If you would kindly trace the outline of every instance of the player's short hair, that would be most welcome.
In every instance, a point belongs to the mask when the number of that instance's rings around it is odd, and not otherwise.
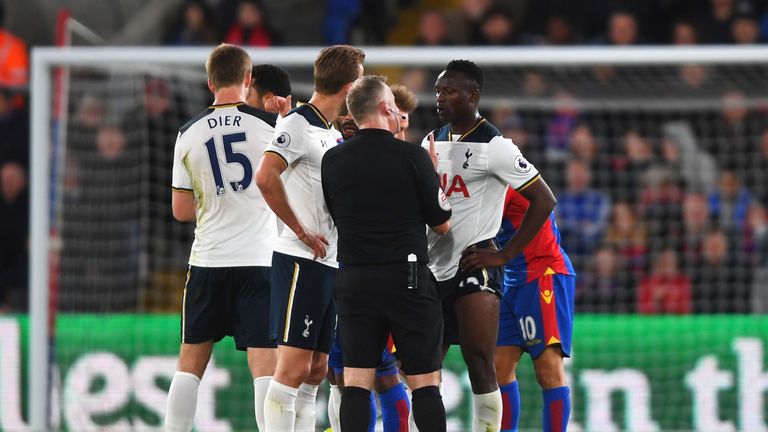
[[[316,59],[314,65],[314,83],[315,91],[321,94],[328,95],[332,95],[338,93],[345,85],[354,81],[358,78],[358,65],[362,64],[365,58],[365,53],[360,49],[347,45],[336,45],[322,49]]]
[[[469,80],[474,82],[478,90],[482,91],[484,76],[481,68],[471,61],[467,60],[453,60],[447,64],[445,71],[449,71],[461,73]]]
[[[208,78],[214,89],[222,88],[241,84],[251,70],[252,66],[252,61],[249,55],[243,48],[230,44],[221,44],[212,51],[206,62],[206,70]]]
[[[405,86],[400,84],[393,84],[389,86],[393,93],[398,110],[411,114],[414,111],[418,104],[418,100],[415,94]]]
[[[255,88],[260,94],[270,92],[277,96],[286,97],[291,94],[291,86],[289,77],[286,71],[276,65],[268,64],[261,64],[252,66],[252,77],[251,86]]]
[[[376,75],[365,75],[356,80],[350,89],[346,99],[347,107],[355,122],[359,124],[369,116],[376,111],[378,105],[382,100],[384,96],[384,92],[387,87],[385,77]]]

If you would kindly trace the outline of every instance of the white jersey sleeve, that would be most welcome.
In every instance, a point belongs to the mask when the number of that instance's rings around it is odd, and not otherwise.
[[[507,184],[518,190],[523,189],[533,182],[539,175],[538,171],[530,162],[526,160],[517,146],[509,139],[501,136],[497,136],[490,141],[488,147],[488,165],[490,173],[494,175]]]
[[[306,143],[306,134],[307,124],[300,115],[290,115],[279,119],[276,125],[274,137],[264,152],[271,152],[280,156],[286,163],[289,166],[307,156],[308,150]]]
[[[183,143],[180,138],[182,134],[178,134],[174,149],[174,156],[172,172],[172,188],[175,189],[188,191],[192,191],[193,187],[190,175],[184,162],[185,151],[183,147]]]

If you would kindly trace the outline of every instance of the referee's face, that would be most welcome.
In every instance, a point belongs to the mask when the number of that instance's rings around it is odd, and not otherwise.
[[[439,75],[435,85],[435,92],[438,118],[443,122],[448,123],[452,123],[460,119],[467,117],[474,117],[477,109],[477,104],[479,97],[479,92],[463,74],[451,71],[444,71]]]

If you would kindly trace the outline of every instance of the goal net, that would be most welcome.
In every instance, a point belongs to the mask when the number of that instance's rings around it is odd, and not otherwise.
[[[764,352],[768,336],[768,137],[768,50],[760,48],[630,49],[377,49],[367,49],[366,72],[388,75],[390,83],[401,82],[419,95],[420,105],[411,116],[410,140],[416,142],[439,124],[434,111],[433,82],[449,59],[474,59],[486,72],[480,112],[519,146],[559,198],[556,213],[563,246],[578,271],[573,356],[566,364],[573,402],[570,430],[757,430],[768,427],[768,366]],[[33,109],[33,145],[32,312],[29,318],[0,319],[1,333],[0,422],[1,431],[55,428],[66,430],[162,430],[166,394],[178,351],[180,298],[194,226],[173,221],[170,209],[170,183],[173,145],[179,126],[211,103],[203,66],[208,49],[102,49],[36,50],[34,54]],[[201,431],[255,430],[251,382],[243,355],[226,339],[216,350],[201,387],[195,427]],[[450,431],[470,429],[471,391],[460,353],[452,351],[446,360],[443,387]],[[289,71],[296,100],[307,101],[312,89],[312,63],[319,49],[253,50],[254,63],[275,63]],[[518,375],[522,398],[521,430],[541,430],[541,395],[529,358],[523,357]],[[318,399],[319,427],[327,424],[323,395]]]

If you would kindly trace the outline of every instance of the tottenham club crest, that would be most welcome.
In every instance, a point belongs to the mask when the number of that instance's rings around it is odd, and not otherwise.
[[[273,144],[277,147],[281,148],[285,148],[289,146],[291,140],[290,135],[286,132],[282,132],[278,137],[273,140]]]
[[[304,323],[306,327],[303,331],[302,334],[303,337],[308,338],[310,334],[309,329],[309,327],[313,324],[313,320],[310,320],[308,315],[306,315],[305,318]]]
[[[514,163],[515,169],[521,173],[527,173],[531,171],[532,166],[522,155],[518,155],[515,160]]]
[[[463,164],[462,166],[465,170],[466,169],[469,167],[469,160],[473,153],[472,154],[468,148],[465,154],[466,160]]]

